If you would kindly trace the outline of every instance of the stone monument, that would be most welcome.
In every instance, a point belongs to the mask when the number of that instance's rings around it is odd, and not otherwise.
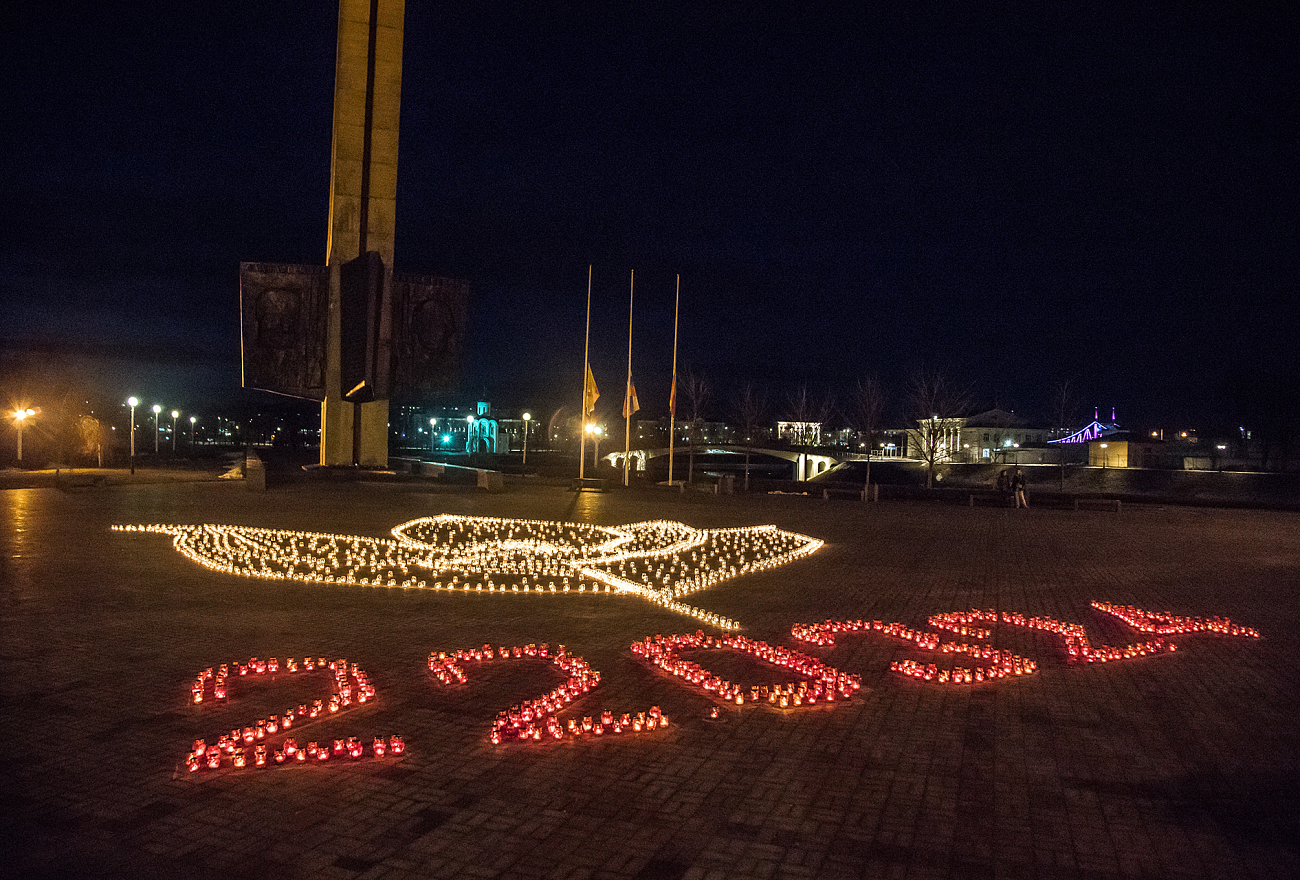
[[[330,282],[325,394],[321,407],[321,465],[387,466],[389,375],[374,375],[373,366],[391,361],[391,323],[386,305],[391,303],[404,16],[404,0],[340,0],[332,135],[327,262]],[[344,290],[345,264],[377,253],[379,264],[366,267],[369,271]],[[350,361],[361,359],[372,368],[344,363],[344,352]]]
[[[241,263],[241,296],[243,385],[318,400],[321,404],[320,465],[386,467],[388,459],[388,419],[390,394],[427,392],[445,385],[463,346],[467,284],[450,279],[393,274],[395,217],[404,15],[404,0],[340,0],[331,153],[331,170],[326,267]]]

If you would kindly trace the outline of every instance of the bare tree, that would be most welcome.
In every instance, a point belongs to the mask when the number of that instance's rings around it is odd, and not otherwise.
[[[1053,427],[1056,431],[1062,431],[1067,435],[1077,419],[1081,402],[1081,398],[1070,379],[1062,379],[1053,384],[1051,390],[1051,404],[1052,410],[1050,415],[1054,422]]]
[[[952,458],[957,452],[961,417],[970,410],[970,396],[968,390],[958,388],[940,371],[918,370],[911,379],[908,392],[908,401],[910,413],[917,423],[917,427],[909,430],[909,447],[914,446],[927,467],[926,489],[933,487],[935,466]]]
[[[787,398],[787,410],[791,421],[797,426],[791,442],[797,445],[815,445],[819,442],[821,426],[829,420],[835,409],[832,398],[828,392],[816,397],[810,393],[806,385],[801,385]],[[818,426],[814,432],[813,425]]]
[[[876,376],[870,376],[859,381],[853,395],[853,425],[859,436],[864,439],[867,450],[867,462],[865,488],[869,492],[871,482],[870,475],[871,459],[876,437],[882,426],[885,406],[884,388]]]
[[[96,457],[97,467],[103,467],[103,456],[104,430],[100,421],[92,416],[83,414],[77,419],[77,428],[79,444],[78,452],[82,455]]]
[[[1053,384],[1051,391],[1051,401],[1054,434],[1060,432],[1060,436],[1067,436],[1076,421],[1081,403],[1081,399],[1070,379],[1062,379]],[[1058,459],[1059,486],[1063,492],[1065,483],[1065,471],[1064,450],[1060,450],[1062,456]]]
[[[697,445],[703,426],[704,412],[711,399],[712,390],[709,381],[701,374],[688,370],[681,384],[682,393],[688,417],[689,460],[688,469],[688,484],[693,480],[693,470]]]
[[[734,404],[734,414],[744,433],[745,447],[745,475],[744,488],[748,492],[750,483],[750,459],[755,431],[765,418],[767,411],[767,403],[765,395],[751,383],[746,383],[739,392]]]

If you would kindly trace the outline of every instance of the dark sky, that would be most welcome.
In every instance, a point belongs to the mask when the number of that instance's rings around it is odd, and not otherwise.
[[[460,389],[440,403],[489,398],[501,409],[543,408],[579,395],[587,266],[594,263],[593,365],[607,402],[616,409],[625,365],[629,270],[637,271],[633,366],[646,415],[666,411],[675,273],[682,276],[680,363],[712,379],[724,415],[732,386],[754,380],[779,404],[795,386],[840,393],[864,375],[879,374],[901,409],[905,380],[919,366],[941,370],[984,403],[1045,415],[1052,383],[1073,378],[1087,409],[1117,407],[1121,421],[1146,424],[1213,421],[1227,377],[1260,368],[1295,377],[1298,204],[1295,15],[1280,4],[878,4],[698,3],[670,13],[561,2],[522,13],[510,4],[407,3],[395,268],[470,279],[472,342]],[[133,393],[183,407],[238,392],[238,266],[241,260],[324,263],[336,10],[328,0],[265,4],[25,4],[4,35],[0,240],[1,394],[32,393],[41,370],[86,369],[111,397]]]

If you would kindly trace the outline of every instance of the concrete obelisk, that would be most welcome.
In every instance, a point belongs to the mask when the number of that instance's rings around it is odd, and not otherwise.
[[[391,292],[395,231],[395,210],[404,18],[404,0],[340,0],[332,138],[327,263],[331,275],[325,376],[326,392],[321,407],[320,465],[355,465],[381,468],[387,465],[389,400],[360,398],[360,404],[346,398],[350,390],[342,388],[343,304],[340,267],[370,252],[377,252],[383,264],[382,300]],[[387,318],[373,343],[386,352],[390,343]]]

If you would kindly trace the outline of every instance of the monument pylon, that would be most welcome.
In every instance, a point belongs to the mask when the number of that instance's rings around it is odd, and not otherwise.
[[[452,278],[394,273],[395,214],[404,17],[404,0],[340,0],[332,134],[329,215],[325,266],[242,262],[240,276],[242,385],[321,402],[320,465],[386,467],[388,460],[389,399],[393,395],[422,396],[441,392],[451,384],[464,349],[469,284]]]
[[[391,303],[404,17],[404,0],[340,0],[332,135],[327,260],[329,273],[325,397],[321,404],[320,465],[387,466],[390,365],[392,346]],[[350,272],[344,268],[358,259],[371,264]]]

